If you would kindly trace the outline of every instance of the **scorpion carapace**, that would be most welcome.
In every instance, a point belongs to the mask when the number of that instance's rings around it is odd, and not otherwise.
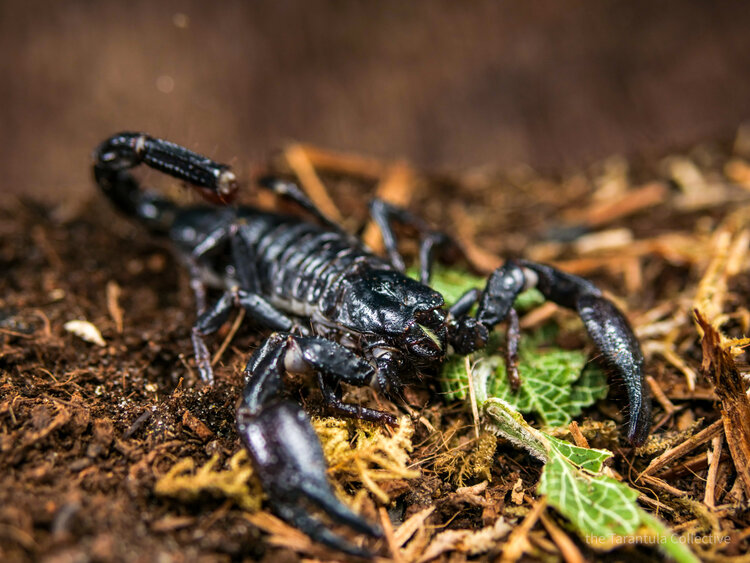
[[[449,240],[403,209],[375,200],[370,211],[382,231],[388,258],[379,257],[323,215],[294,183],[267,177],[260,184],[280,195],[293,200],[313,216],[314,222],[247,207],[180,207],[154,192],[141,189],[128,170],[142,163],[190,183],[221,203],[230,199],[238,184],[230,168],[174,144],[138,132],[113,135],[96,149],[94,171],[97,184],[119,209],[145,223],[153,231],[167,234],[188,267],[199,313],[192,334],[197,366],[203,381],[212,383],[213,374],[204,337],[220,329],[234,307],[243,307],[254,321],[273,332],[251,356],[244,373],[245,383],[237,415],[238,431],[276,514],[320,542],[354,555],[370,555],[334,533],[309,510],[317,506],[333,521],[376,537],[381,531],[338,501],[327,479],[323,452],[307,416],[300,406],[284,397],[284,375],[289,372],[313,374],[330,409],[342,415],[390,424],[396,422],[391,414],[342,401],[340,383],[371,385],[391,394],[399,392],[405,377],[438,366],[450,351],[466,354],[486,346],[489,333],[499,323],[508,322],[507,355],[510,373],[514,371],[519,332],[513,301],[522,290],[536,286],[547,299],[577,311],[608,369],[625,383],[628,397],[627,437],[634,445],[644,442],[649,430],[650,401],[643,380],[643,355],[625,316],[589,281],[540,263],[511,259],[491,275],[483,291],[471,290],[448,309],[441,295],[428,286],[433,249]],[[408,223],[420,233],[421,282],[406,277],[391,223]],[[223,292],[220,298],[209,307],[206,300],[207,285]],[[476,315],[469,314],[476,303]]]

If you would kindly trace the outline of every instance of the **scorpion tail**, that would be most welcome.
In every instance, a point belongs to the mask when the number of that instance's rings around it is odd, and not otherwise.
[[[149,228],[154,233],[165,234],[169,229],[176,215],[177,207],[173,202],[151,191],[142,190],[136,180],[128,171],[108,168],[97,163],[94,167],[94,175],[98,185],[114,206],[121,212],[128,216],[137,218]]]
[[[153,231],[161,233],[166,232],[172,224],[177,208],[173,202],[155,193],[142,189],[129,170],[141,163],[182,180],[199,189],[206,199],[221,203],[229,202],[237,189],[236,178],[227,165],[220,164],[175,144],[140,133],[122,132],[112,136],[99,145],[94,154],[94,176],[101,189],[118,209],[127,215],[138,218]]]

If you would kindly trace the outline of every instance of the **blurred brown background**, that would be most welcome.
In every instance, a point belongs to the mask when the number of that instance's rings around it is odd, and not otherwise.
[[[295,139],[333,148],[388,157],[407,157],[419,165],[447,170],[489,163],[504,166],[523,161],[547,169],[560,169],[617,153],[660,152],[711,138],[730,137],[738,124],[750,116],[750,6],[744,2],[665,1],[419,2],[346,2],[338,0],[245,2],[230,0],[218,2],[132,0],[120,2],[0,1],[0,127],[0,172],[4,190],[57,200],[93,192],[88,169],[90,154],[97,141],[121,129],[141,130],[171,139],[244,168],[263,159],[287,140]]]

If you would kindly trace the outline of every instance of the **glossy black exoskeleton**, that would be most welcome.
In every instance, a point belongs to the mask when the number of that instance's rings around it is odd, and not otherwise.
[[[274,512],[320,542],[357,556],[370,554],[336,535],[308,511],[312,506],[321,509],[334,521],[375,537],[380,531],[336,499],[327,480],[324,454],[306,414],[299,405],[283,397],[284,375],[288,372],[314,374],[328,406],[343,415],[389,424],[396,422],[390,414],[341,401],[340,382],[374,386],[388,393],[398,392],[406,375],[437,366],[451,349],[464,354],[485,347],[490,331],[499,323],[508,322],[508,359],[512,371],[519,332],[513,301],[522,290],[536,286],[546,298],[579,313],[606,366],[625,383],[628,399],[627,437],[634,445],[644,442],[649,430],[650,401],[643,380],[643,355],[625,316],[589,281],[545,265],[523,260],[510,260],[491,275],[483,291],[470,291],[447,310],[442,296],[428,286],[432,250],[447,240],[406,211],[376,200],[371,207],[372,215],[382,232],[389,258],[380,258],[319,212],[295,184],[267,177],[261,184],[298,204],[314,216],[314,222],[246,207],[180,207],[156,193],[141,189],[128,170],[142,163],[194,185],[213,201],[228,202],[238,185],[230,168],[171,143],[140,133],[114,134],[95,150],[94,174],[99,187],[120,210],[140,220],[153,231],[168,235],[190,272],[199,314],[192,335],[198,369],[205,383],[213,382],[210,355],[202,337],[219,330],[235,307],[243,307],[254,321],[275,332],[252,354],[245,371],[245,384],[237,415],[238,433],[249,452]],[[412,225],[421,233],[421,282],[407,278],[390,223],[395,221]],[[206,301],[206,286],[223,290],[223,295],[208,308]],[[476,316],[468,314],[476,303]]]

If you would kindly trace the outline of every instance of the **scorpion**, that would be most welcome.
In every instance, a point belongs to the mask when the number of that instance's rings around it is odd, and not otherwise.
[[[391,414],[342,400],[341,382],[357,386],[370,386],[397,397],[407,377],[436,370],[450,353],[468,354],[486,346],[490,332],[500,323],[507,323],[506,362],[512,375],[515,371],[520,330],[514,301],[521,291],[535,286],[548,300],[577,312],[608,371],[624,382],[627,394],[626,438],[634,445],[643,443],[650,430],[650,399],[643,380],[644,360],[639,344],[624,314],[590,281],[543,264],[521,259],[508,260],[491,274],[483,290],[469,290],[454,304],[446,308],[443,296],[428,286],[435,250],[450,239],[407,211],[375,198],[369,212],[382,233],[387,259],[375,254],[354,236],[326,217],[296,184],[274,177],[264,177],[258,183],[302,207],[314,221],[245,206],[181,206],[152,190],[143,189],[129,171],[140,163],[188,183],[214,203],[229,203],[240,185],[230,167],[167,141],[143,133],[121,132],[103,141],[95,150],[93,171],[96,182],[116,208],[145,225],[154,234],[166,235],[187,267],[197,306],[197,319],[191,333],[198,372],[207,385],[214,379],[205,337],[219,330],[235,308],[243,308],[253,321],[272,332],[252,354],[243,373],[244,382],[236,417],[237,429],[274,513],[318,542],[352,555],[368,557],[372,554],[331,531],[315,512],[360,533],[380,538],[381,530],[338,500],[327,478],[323,450],[303,407],[284,396],[284,377],[287,373],[306,374],[315,378],[327,407],[341,415],[393,426],[397,421]],[[411,227],[419,233],[420,282],[407,276],[394,232],[396,223]],[[219,289],[222,295],[209,306],[207,289]]]

